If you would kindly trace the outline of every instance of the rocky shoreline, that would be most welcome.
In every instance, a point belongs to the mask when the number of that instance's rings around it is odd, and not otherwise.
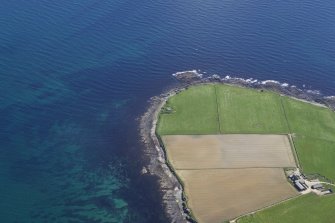
[[[205,78],[196,70],[191,71],[179,72],[173,75],[177,79],[178,83],[176,86],[172,86],[164,93],[158,96],[152,97],[149,101],[149,105],[147,110],[142,116],[140,120],[140,132],[141,138],[145,146],[144,154],[149,158],[149,164],[145,167],[143,167],[142,174],[151,174],[158,177],[160,186],[163,196],[163,204],[168,217],[173,222],[196,222],[192,218],[183,197],[183,188],[178,179],[174,174],[173,171],[166,161],[165,151],[161,143],[159,138],[156,134],[156,127],[160,110],[164,105],[168,98],[193,85],[209,83],[222,83],[264,90],[270,90],[300,100],[320,106],[327,107],[335,111],[335,96],[326,97],[322,95],[317,91],[311,91],[299,89],[295,86],[289,86],[288,84],[270,80],[268,81],[259,81],[251,79],[233,78],[226,76],[224,79],[217,75],[213,75]]]
[[[173,88],[168,92],[156,97],[151,97],[149,107],[146,112],[141,118],[140,123],[140,130],[141,138],[145,146],[145,156],[149,157],[149,162],[148,166],[144,167],[141,174],[150,174],[158,176],[161,190],[163,194],[163,204],[166,212],[172,223],[173,222],[190,222],[185,219],[190,217],[183,211],[182,185],[179,182],[177,178],[172,172],[166,161],[165,151],[161,144],[159,139],[156,134],[156,127],[160,110],[168,98],[178,92],[179,88]]]

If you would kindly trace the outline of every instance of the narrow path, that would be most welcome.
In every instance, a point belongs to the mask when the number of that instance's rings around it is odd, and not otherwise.
[[[292,134],[293,133],[290,126],[287,116],[285,108],[283,103],[282,96],[283,98],[282,94],[280,97],[280,101],[281,105],[284,115],[288,129],[289,133]]]
[[[320,183],[328,185],[335,186],[335,184],[330,183],[326,182],[320,182],[322,181],[318,182],[319,183]]]
[[[287,115],[284,104],[283,103],[283,99],[282,101],[283,96],[281,94],[280,97],[280,101],[281,105],[284,115],[288,129],[289,133],[290,140],[292,144],[295,159],[296,159],[297,166],[300,168],[302,168],[300,164],[300,161],[298,153],[296,149],[296,146],[292,135],[293,133],[293,132],[289,123]]]
[[[218,119],[219,131],[220,134],[223,133],[221,128],[220,115],[219,106],[217,92],[217,87],[218,86],[214,85],[214,89],[216,102],[217,118]]]
[[[175,170],[222,170],[220,169],[225,170],[232,170],[241,169],[243,170],[248,169],[246,170],[255,169],[283,169],[283,167],[203,167],[199,168],[175,168]],[[321,181],[320,183],[322,183]]]

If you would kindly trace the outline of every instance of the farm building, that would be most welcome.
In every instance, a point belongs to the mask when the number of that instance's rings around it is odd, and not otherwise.
[[[287,177],[293,182],[299,179],[299,176],[292,174]]]
[[[317,190],[322,189],[323,189],[323,185],[321,184],[314,184],[316,185],[312,185],[311,188],[314,189],[319,189]]]
[[[323,190],[322,193],[322,195],[325,195],[333,193],[334,192],[330,189],[326,189],[328,190]]]
[[[306,186],[305,188],[304,184],[302,184],[299,180],[295,180],[297,181],[294,181],[294,186],[300,191],[306,190]]]

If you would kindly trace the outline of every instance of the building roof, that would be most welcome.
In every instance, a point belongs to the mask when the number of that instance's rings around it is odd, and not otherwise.
[[[322,188],[323,186],[324,185],[317,183],[319,184],[316,184],[312,185],[312,188]]]
[[[296,187],[300,190],[305,190],[306,189],[298,180],[294,182]]]

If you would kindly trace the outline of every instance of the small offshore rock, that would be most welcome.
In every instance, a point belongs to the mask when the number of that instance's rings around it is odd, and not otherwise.
[[[145,167],[143,167],[141,171],[141,175],[147,174],[148,172],[147,168]]]

